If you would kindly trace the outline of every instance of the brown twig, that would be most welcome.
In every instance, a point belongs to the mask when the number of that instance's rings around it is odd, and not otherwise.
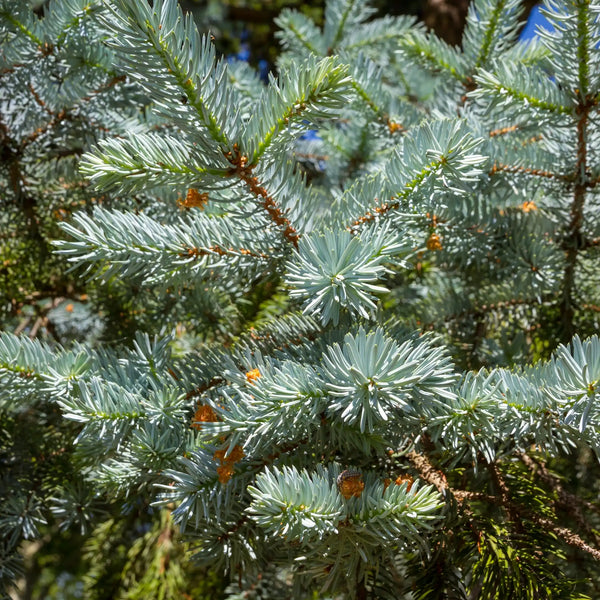
[[[214,376],[211,380],[204,384],[187,392],[186,397],[186,401],[194,397],[199,396],[210,389],[219,385],[225,382],[225,380],[218,376]]]
[[[42,314],[39,314],[32,327],[28,335],[29,339],[35,339],[40,328],[43,327],[49,332],[60,345],[61,341],[54,325],[50,320],[47,313],[51,310],[57,307],[60,303],[64,301],[64,297],[55,297],[48,308],[42,310]]]
[[[512,522],[519,533],[523,533],[525,530],[521,518],[520,510],[518,510],[515,504],[511,499],[510,495],[510,491],[500,472],[496,463],[495,462],[491,462],[486,465],[489,473],[499,494],[500,503],[504,508],[510,521]]]
[[[300,235],[278,205],[276,201],[260,183],[257,177],[252,175],[256,164],[248,164],[248,157],[241,154],[236,143],[233,150],[226,152],[225,156],[229,163],[233,166],[229,173],[230,176],[236,176],[245,183],[251,192],[257,197],[262,198],[261,205],[274,223],[283,229],[283,236],[297,248]]]
[[[553,295],[544,295],[541,299],[533,298],[513,299],[475,306],[457,313],[448,315],[444,318],[444,322],[455,321],[471,316],[474,320],[481,314],[497,310],[509,309],[515,306],[528,305],[535,305],[537,306],[552,302],[554,299]],[[435,329],[436,322],[429,322],[422,325],[424,329]]]
[[[588,136],[587,132],[590,112],[596,103],[595,98],[585,96],[580,98],[576,107],[577,121],[577,158],[573,176],[575,184],[573,188],[573,199],[570,212],[570,220],[563,243],[563,248],[565,252],[565,266],[561,288],[563,293],[560,305],[562,335],[560,340],[564,343],[569,343],[574,333],[574,327],[573,323],[575,314],[574,294],[575,290],[575,275],[582,237],[581,230],[583,225],[585,200],[587,191],[590,186],[589,177],[587,173]]]
[[[31,320],[31,316],[28,316],[22,320],[19,324],[14,331],[14,335],[19,335],[29,324]]]
[[[548,519],[546,519],[532,513],[527,516],[542,527],[552,532],[566,543],[583,551],[591,555],[595,559],[600,561],[600,550],[592,547],[588,544],[579,536],[568,528],[558,526]]]
[[[413,464],[419,473],[420,477],[429,484],[434,486],[440,493],[445,496],[449,489],[446,477],[444,473],[434,467],[427,456],[423,454],[412,451],[407,454],[408,458]]]
[[[35,101],[39,106],[45,110],[49,116],[53,116],[54,113],[46,104],[41,98],[31,83],[28,87]]]
[[[183,258],[195,258],[214,255],[223,256],[231,255],[236,256],[240,255],[249,256],[256,258],[266,259],[270,257],[263,253],[256,253],[244,248],[232,248],[232,247],[225,249],[218,245],[217,245],[206,248],[200,248],[194,247],[186,248],[184,252],[180,253],[179,256]]]
[[[63,121],[68,121],[72,119],[72,112],[76,105],[68,109],[60,111],[56,113],[49,108],[43,101],[31,85],[30,90],[35,100],[45,111],[50,116],[50,120],[21,141],[21,152],[25,147],[34,142],[42,135],[49,130],[50,130]],[[116,85],[126,80],[125,75],[111,77],[109,81],[93,90],[86,96],[81,97],[77,104],[87,102]],[[105,133],[109,132],[108,128],[98,127],[97,129]],[[70,151],[68,152],[79,153],[76,151]]]
[[[393,210],[397,210],[400,206],[400,202],[392,199],[393,201],[383,203],[374,207],[366,212],[366,213],[357,219],[352,224],[352,231],[356,230],[357,228],[382,216]]]
[[[544,178],[565,181],[571,181],[570,177],[566,175],[554,173],[539,169],[516,165],[508,165],[500,163],[495,163],[489,171],[490,176],[503,172],[513,174],[524,174]]]
[[[497,129],[490,131],[489,136],[491,137],[495,137],[509,134],[519,129],[519,125],[513,125],[511,126],[505,127],[498,129]]]
[[[476,501],[483,501],[488,503],[497,504],[498,502],[498,497],[496,496],[483,493],[479,492],[475,492],[467,490],[460,490],[452,488],[452,493],[460,503],[471,500]]]
[[[519,458],[528,469],[553,490],[557,497],[556,504],[571,514],[579,526],[583,530],[593,539],[595,544],[600,545],[600,536],[594,532],[585,518],[584,513],[584,509],[598,513],[600,512],[599,508],[588,502],[565,490],[561,484],[559,479],[548,470],[543,462],[538,461],[524,452]]]

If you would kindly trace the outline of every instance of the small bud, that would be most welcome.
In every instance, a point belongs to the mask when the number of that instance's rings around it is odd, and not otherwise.
[[[388,124],[388,128],[391,134],[393,134],[404,129],[402,125],[399,123],[393,121],[389,121]]]
[[[199,208],[203,210],[209,199],[208,193],[199,193],[197,189],[193,188],[189,188],[186,195],[185,199],[179,199],[177,203],[182,208]]]
[[[521,208],[522,212],[527,213],[538,210],[536,205],[535,202],[531,201],[525,201],[524,203],[520,205],[520,210]]]
[[[233,474],[234,470],[233,465],[229,464],[223,464],[217,468],[218,479],[221,484],[226,484],[231,478]]]
[[[256,379],[260,378],[261,374],[258,368],[256,368],[251,370],[246,373],[246,378],[249,383],[253,384]]]
[[[403,474],[398,477],[397,477],[395,481],[395,485],[401,485],[405,483],[407,484],[407,491],[410,491],[411,488],[414,482],[414,481],[413,477],[407,474]]]
[[[220,483],[225,484],[231,479],[234,471],[233,465],[240,461],[245,455],[242,446],[236,445],[226,457],[229,448],[221,449],[214,452],[213,459],[222,464],[216,468]]]
[[[436,233],[432,233],[429,237],[426,243],[427,249],[431,251],[438,251],[442,249],[442,246],[440,238]]]
[[[191,427],[200,430],[202,426],[201,423],[208,422],[217,422],[218,418],[212,407],[208,405],[199,405],[195,413]]]
[[[344,470],[337,478],[337,486],[340,493],[346,500],[350,499],[352,497],[360,497],[364,489],[365,485],[362,479],[362,475],[359,471],[353,470]]]

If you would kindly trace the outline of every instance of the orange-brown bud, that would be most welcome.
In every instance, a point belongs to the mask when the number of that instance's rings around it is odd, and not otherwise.
[[[414,482],[414,481],[413,477],[407,474],[403,474],[396,478],[395,483],[397,485],[402,485],[403,483],[407,483],[407,491],[410,491],[411,488]]]
[[[365,485],[360,472],[353,470],[344,470],[337,478],[337,486],[340,493],[346,500],[350,499],[352,497],[360,497],[364,489]]]
[[[209,199],[208,193],[200,193],[197,189],[193,188],[189,188],[186,195],[185,199],[178,199],[178,205],[182,208],[199,208],[203,210]]]
[[[246,379],[247,379],[249,383],[253,384],[256,379],[260,378],[261,374],[258,368],[256,368],[251,370],[246,373]]]
[[[432,233],[429,237],[426,243],[427,249],[431,251],[438,251],[442,249],[442,246],[440,238],[436,233]]]
[[[201,424],[205,422],[217,422],[218,418],[212,407],[208,405],[199,405],[197,409],[193,418],[192,428],[200,430],[202,426]]]

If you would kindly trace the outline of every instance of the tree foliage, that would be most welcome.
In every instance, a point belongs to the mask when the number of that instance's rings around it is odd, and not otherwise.
[[[600,70],[600,5],[594,0],[548,1],[544,10],[553,27],[529,43],[519,42],[519,0],[473,0],[460,49],[449,45],[407,17],[376,17],[370,5],[356,0],[328,0],[322,27],[291,9],[280,13],[278,74],[264,84],[248,64],[219,58],[209,37],[171,0],[67,0],[52,2],[42,20],[14,1],[0,4],[3,164],[6,272],[15,286],[6,292],[0,348],[2,459],[0,530],[3,537],[0,577],[7,587],[20,577],[19,544],[28,539],[51,546],[70,536],[83,555],[71,573],[89,598],[200,597],[313,598],[586,598],[598,596],[598,480],[600,350],[597,282]],[[17,224],[43,253],[53,251],[55,269],[37,275]],[[78,276],[64,275],[65,262]]]

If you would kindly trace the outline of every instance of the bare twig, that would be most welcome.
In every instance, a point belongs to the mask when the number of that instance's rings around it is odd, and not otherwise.
[[[539,479],[551,488],[555,493],[557,497],[557,505],[571,514],[581,529],[585,531],[587,535],[593,538],[595,544],[600,545],[600,537],[594,531],[585,518],[584,509],[598,513],[600,512],[599,508],[588,502],[565,490],[561,484],[559,479],[548,470],[543,462],[538,461],[524,452],[519,458],[527,468],[540,478]]]
[[[426,455],[412,451],[407,454],[407,458],[412,462],[419,473],[420,477],[429,484],[433,485],[442,495],[446,495],[449,488],[445,474],[441,471],[436,469],[429,460]]]
[[[548,519],[540,517],[534,514],[530,514],[529,517],[539,525],[555,534],[566,543],[583,551],[591,555],[595,559],[600,561],[600,550],[592,547],[588,544],[580,537],[575,533],[569,529],[564,527],[560,527]]]

